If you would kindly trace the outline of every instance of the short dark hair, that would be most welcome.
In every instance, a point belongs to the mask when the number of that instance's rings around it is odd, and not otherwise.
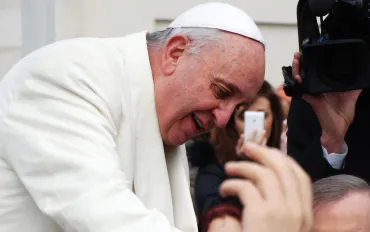
[[[334,176],[328,177],[317,181],[313,183],[313,207],[314,209],[320,206],[335,202],[340,200],[352,193],[370,193],[370,185],[364,180],[355,176],[349,175],[336,175]]]

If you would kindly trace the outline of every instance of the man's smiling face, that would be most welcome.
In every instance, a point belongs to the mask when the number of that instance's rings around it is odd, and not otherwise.
[[[236,106],[242,102],[251,101],[263,83],[265,68],[265,57],[263,45],[251,39],[231,33],[220,32],[219,42],[203,46],[198,54],[189,54],[190,41],[186,36],[176,35],[169,39],[161,52],[161,76],[154,79],[155,89],[156,106],[162,138],[166,145],[179,145],[184,143],[188,140],[216,127],[224,127],[227,123]]]

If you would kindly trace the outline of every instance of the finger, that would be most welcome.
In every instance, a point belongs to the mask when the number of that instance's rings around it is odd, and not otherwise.
[[[299,73],[300,69],[300,64],[299,59],[293,59],[292,66],[292,74],[295,79],[298,75],[299,77],[300,71]]]
[[[248,154],[248,157],[256,161],[270,169],[275,172],[280,183],[281,184],[283,193],[288,199],[298,203],[299,199],[296,191],[290,191],[293,189],[298,189],[297,185],[296,180],[293,175],[293,173],[290,167],[291,165],[287,160],[286,155],[276,149],[272,149],[267,147],[260,146],[256,144],[250,143],[246,143],[244,146],[244,153]]]
[[[263,146],[266,144],[263,144],[266,136],[266,130],[263,130],[261,133],[259,138],[257,144],[259,144]]]
[[[266,146],[267,142],[267,138],[265,137],[262,142],[261,144],[262,146]]]
[[[294,75],[294,80],[298,82],[298,83],[302,83],[303,81],[300,75],[296,75],[295,77]]]
[[[300,70],[300,56],[301,56],[299,52],[296,52],[295,51],[294,56],[292,64],[292,73],[293,77],[298,83],[302,83],[302,79],[300,75],[299,76]]]
[[[301,210],[303,219],[302,226],[300,231],[310,231],[311,226],[313,222],[312,208],[313,206],[312,186],[310,177],[307,174],[291,157],[287,157],[288,160],[293,171],[295,177],[296,177],[298,185],[298,189],[297,190],[299,194],[300,198],[301,206]],[[290,207],[292,208],[295,206],[291,205]]]
[[[300,75],[300,64],[298,59],[294,59],[292,65],[292,73],[294,80],[298,82],[298,83],[302,83],[302,79]]]
[[[249,136],[247,140],[247,141],[251,141],[254,142],[256,140],[257,130],[253,130],[251,134]]]
[[[300,52],[295,52],[294,55],[294,59],[298,59],[299,60],[301,56]]]
[[[259,164],[251,162],[245,161],[241,161],[237,162],[230,162],[225,165],[225,170],[228,175],[236,177],[240,177],[244,179],[247,179],[253,182],[257,187],[261,193],[262,197],[267,200],[278,200],[283,197],[282,190],[276,175],[273,171]]]
[[[244,141],[244,136],[242,135],[239,139],[236,146],[236,151],[237,155],[241,155],[243,150],[242,148]]]
[[[237,148],[241,147],[244,142],[244,137],[243,139],[244,136],[243,135],[241,136],[240,137],[237,143]]]
[[[282,130],[284,133],[287,132],[288,129],[287,120],[284,120],[283,123],[283,129]]]
[[[237,196],[241,202],[243,206],[253,207],[252,204],[256,204],[260,203],[264,200],[263,199],[261,195],[256,186],[251,183],[251,182],[247,180],[237,179],[228,179],[221,184],[220,189],[220,194],[225,197],[228,196]]]
[[[296,75],[299,75],[299,63],[298,61],[297,63],[298,59],[294,58],[292,62],[292,74],[294,78]]]

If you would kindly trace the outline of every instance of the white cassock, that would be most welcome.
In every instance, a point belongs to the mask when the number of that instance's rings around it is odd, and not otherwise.
[[[84,38],[58,42],[38,50],[22,60],[5,76],[0,85],[0,232],[147,232],[161,232],[176,231],[193,232],[197,231],[196,219],[189,191],[188,166],[186,159],[185,148],[181,146],[165,150],[159,130],[154,98],[154,88],[146,42],[146,31],[121,38],[107,39]]]

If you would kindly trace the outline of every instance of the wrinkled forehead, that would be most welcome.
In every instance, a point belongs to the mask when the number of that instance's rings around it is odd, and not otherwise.
[[[258,91],[262,85],[264,80],[265,70],[265,55],[264,51],[260,45],[255,42],[249,46],[244,47],[240,47],[239,51],[230,54],[230,58],[222,63],[222,67],[219,71],[221,75],[222,75],[230,81],[234,83],[241,91],[245,97],[245,101],[251,101]]]
[[[261,43],[243,36],[237,35],[230,33],[220,33],[222,35],[217,43],[210,43],[203,49],[201,54],[195,56],[199,65],[201,65],[203,70],[207,72],[211,78],[215,77],[224,79],[230,82],[239,88],[243,96],[245,101],[250,101],[256,94],[263,83],[265,71],[265,51],[264,47]]]
[[[239,36],[230,36],[225,40],[231,42],[226,44],[225,49],[226,50],[225,59],[221,65],[222,67],[220,71],[225,73],[228,73],[229,77],[235,78],[241,86],[245,85],[245,89],[247,89],[253,85],[261,86],[262,84],[265,72],[265,51],[264,47],[261,43],[251,39],[245,37]]]

